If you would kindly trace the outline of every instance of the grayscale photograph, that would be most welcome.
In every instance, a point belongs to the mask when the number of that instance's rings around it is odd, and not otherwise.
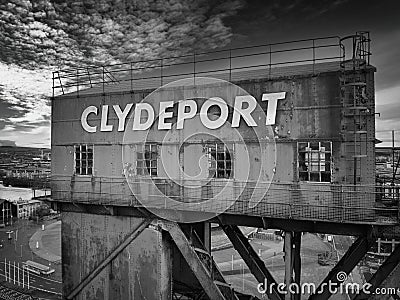
[[[400,40],[399,3],[394,0],[371,1],[351,0],[226,0],[97,0],[70,1],[50,0],[0,0],[0,300],[304,300],[400,300]]]

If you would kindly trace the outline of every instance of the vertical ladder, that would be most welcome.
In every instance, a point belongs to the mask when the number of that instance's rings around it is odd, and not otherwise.
[[[343,113],[342,124],[342,130],[344,141],[344,155],[348,162],[346,165],[346,183],[356,184],[361,181],[361,168],[367,155],[367,145],[368,141],[367,136],[368,117],[371,111],[368,105],[370,102],[367,96],[367,76],[366,69],[369,64],[370,48],[370,40],[368,32],[359,32],[354,35],[342,39],[340,43],[351,41],[351,56],[348,60],[345,53],[341,64],[340,62],[341,72],[340,81],[342,109]]]

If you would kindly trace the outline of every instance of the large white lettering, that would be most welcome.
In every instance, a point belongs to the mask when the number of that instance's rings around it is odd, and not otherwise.
[[[228,106],[227,104],[222,98],[218,97],[214,97],[209,99],[202,105],[200,112],[200,118],[204,126],[210,129],[216,129],[220,127],[226,122],[228,115]],[[219,107],[221,112],[219,117],[215,120],[213,120],[209,119],[208,112],[209,108],[214,105]]]
[[[164,102],[160,102],[160,111],[159,116],[158,129],[161,130],[167,130],[171,129],[172,124],[170,123],[165,123],[165,119],[168,118],[172,118],[173,116],[173,112],[166,112],[166,109],[169,108],[173,107],[174,103],[174,101],[168,101]]]
[[[257,104],[256,100],[253,96],[247,95],[243,96],[236,96],[235,100],[234,109],[232,120],[232,127],[239,127],[240,120],[241,116],[244,119],[248,126],[257,126],[257,124],[252,117],[251,114],[254,110],[255,109]],[[243,108],[243,103],[247,103],[247,108]]]
[[[203,125],[209,129],[215,129],[219,128],[225,124],[229,115],[228,105],[225,100],[219,97],[211,97],[202,104],[198,113],[198,105],[196,101],[191,99],[182,100],[178,101],[176,120],[176,130],[183,130],[185,121],[193,118],[198,114]],[[259,126],[252,115],[257,106],[257,101],[253,96],[247,95],[235,97],[233,105],[232,123],[230,127],[234,128],[239,127],[241,119],[250,127]],[[150,103],[142,102],[144,103],[137,103],[134,108],[132,130],[136,130],[140,131],[147,130],[152,126],[155,120],[155,111],[153,107]],[[275,125],[278,100],[285,99],[286,92],[279,92],[277,93],[266,93],[262,95],[262,101],[268,101],[265,125]],[[170,130],[173,124],[166,120],[174,117],[174,112],[166,110],[174,106],[175,102],[174,100],[159,102],[158,126],[158,130]],[[124,131],[126,126],[126,121],[133,107],[133,103],[128,103],[123,110],[119,105],[113,105],[113,109],[118,121],[118,131]],[[89,106],[82,112],[81,119],[82,128],[89,133],[93,133],[97,132],[97,126],[88,123],[88,117],[91,113],[98,115],[98,108],[95,106]],[[109,123],[109,105],[102,105],[101,109],[100,124],[100,131],[109,132],[113,130],[114,126]],[[218,106],[220,113],[217,115],[211,115],[209,111],[212,106]]]
[[[277,105],[278,100],[283,99],[285,99],[286,93],[287,92],[281,92],[277,93],[271,93],[263,94],[262,97],[262,101],[268,101],[267,115],[266,118],[266,125],[271,125],[275,124],[276,115]]]
[[[130,103],[128,104],[127,104],[123,112],[119,106],[120,105],[113,105],[114,110],[119,120],[118,131],[124,131],[125,126],[125,122],[128,115],[133,105],[134,104]]]
[[[187,119],[191,119],[192,118],[196,115],[197,111],[197,103],[193,100],[183,100],[179,102],[178,107],[177,127],[177,129],[183,129],[184,125],[184,121]],[[190,108],[188,112],[186,112],[186,108]]]
[[[147,103],[139,103],[135,105],[134,116],[133,125],[132,129],[141,131],[142,130],[146,130],[151,127],[154,121],[154,111],[151,105]],[[147,120],[143,123],[141,123],[142,119],[142,111],[148,112],[147,113]]]
[[[97,129],[97,126],[91,126],[89,125],[87,120],[88,116],[91,113],[95,113],[93,114],[97,115],[98,111],[97,107],[93,106],[88,106],[83,112],[81,116],[81,124],[84,130],[90,133],[95,133]]]
[[[106,132],[112,131],[113,129],[113,125],[109,125],[107,124],[108,116],[108,105],[103,105],[102,109],[101,120],[101,125],[100,130]]]

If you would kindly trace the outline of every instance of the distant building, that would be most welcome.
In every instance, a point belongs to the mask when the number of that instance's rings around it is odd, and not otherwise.
[[[20,219],[25,219],[35,215],[38,209],[42,204],[41,201],[37,200],[20,200],[13,203],[11,205],[15,206],[16,216]]]
[[[39,166],[35,165],[23,164],[15,165],[13,168],[6,171],[6,176],[9,177],[26,178],[33,179],[39,177],[43,177],[50,176],[51,171],[50,170],[50,163],[47,163],[47,164]]]
[[[3,199],[0,199],[0,227],[4,227],[9,224],[12,223],[12,215],[13,217],[12,210],[12,205],[11,201]]]
[[[26,219],[32,216],[36,215],[38,209],[42,206],[42,202],[38,200],[23,200],[21,199],[16,201],[12,201],[4,199],[0,199],[0,227],[4,227],[7,225],[12,224],[12,218],[16,217],[19,219]]]

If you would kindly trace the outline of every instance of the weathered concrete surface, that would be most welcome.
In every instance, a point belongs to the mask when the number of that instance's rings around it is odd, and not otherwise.
[[[127,247],[78,295],[76,299],[150,299],[170,299],[171,293],[171,265],[170,251],[160,231],[147,228]],[[128,234],[135,230],[142,220],[138,218],[83,214],[83,213],[64,213],[62,215],[62,240],[63,274],[63,293],[66,297],[92,270],[104,260],[106,256],[124,240]]]

